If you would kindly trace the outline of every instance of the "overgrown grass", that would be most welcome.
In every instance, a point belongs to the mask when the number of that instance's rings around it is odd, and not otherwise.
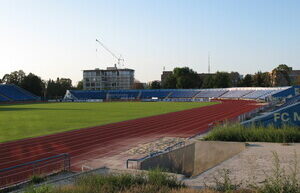
[[[31,176],[30,180],[33,184],[37,184],[42,182],[46,180],[45,179],[43,176],[36,175],[32,175],[34,176]]]
[[[77,129],[101,125],[133,119],[156,115],[183,110],[215,104],[215,102],[153,102],[106,102],[102,103],[51,103],[29,104],[0,104],[0,142],[32,137]]]
[[[38,188],[28,188],[24,193],[300,193],[299,172],[299,168],[297,156],[295,152],[295,160],[289,169],[291,171],[286,171],[280,164],[279,158],[277,154],[273,153],[274,160],[272,173],[267,176],[265,182],[262,184],[247,184],[248,189],[241,189],[239,184],[234,184],[229,175],[230,171],[224,169],[215,180],[215,185],[201,190],[195,190],[185,187],[185,185],[177,181],[175,177],[162,173],[160,169],[153,170],[148,173],[137,175],[122,174],[120,175],[90,175],[84,176],[76,180],[74,184],[60,187],[43,186]]]
[[[55,187],[44,186],[39,188],[30,188],[25,191],[27,193],[113,193],[120,192],[124,193],[126,192],[135,193],[146,192],[150,193],[155,192],[159,192],[161,193],[168,192],[172,189],[177,189],[185,187],[181,182],[177,181],[176,177],[163,173],[160,169],[156,169],[144,174],[134,175],[127,174],[115,175],[87,175],[77,179],[73,185],[64,186],[55,188]]]
[[[226,125],[221,125],[214,128],[204,139],[208,141],[226,141],[249,142],[270,142],[287,143],[300,142],[300,129],[295,127],[285,125],[281,128],[276,128],[273,126],[264,127],[262,126],[256,126],[244,127],[239,124],[224,124]]]

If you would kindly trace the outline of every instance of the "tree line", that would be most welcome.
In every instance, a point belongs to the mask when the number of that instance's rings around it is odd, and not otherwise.
[[[22,70],[18,70],[20,71],[16,71],[9,73],[11,74],[5,74],[2,79],[0,77],[0,83],[5,84],[13,84],[18,86],[36,95],[36,96],[40,96],[43,99],[61,99],[65,96],[66,90],[73,89],[83,89],[82,81],[79,82],[75,88],[72,84],[72,80],[68,78],[58,78],[55,80],[50,79],[48,80],[43,80],[38,76],[32,73],[27,74]]]
[[[199,74],[193,70],[187,67],[179,68],[174,68],[171,74],[162,81],[152,81],[145,87],[143,83],[136,81],[132,89],[142,89],[146,88],[153,89],[186,89],[209,88],[247,87],[268,87],[281,86],[300,85],[300,77],[293,83],[289,75],[292,70],[292,68],[284,64],[281,64],[270,72],[257,72],[253,75],[249,74],[242,76],[237,72],[217,72],[214,74]],[[14,84],[44,99],[62,99],[64,96],[67,90],[83,89],[83,82],[80,80],[76,86],[72,86],[72,80],[68,78],[58,78],[55,80],[50,79],[48,80],[43,80],[38,76],[32,73],[27,74],[22,70],[16,71],[9,74],[5,74],[2,79],[0,77],[0,83],[5,84]]]
[[[158,81],[154,81],[149,84],[149,89],[158,89],[162,88],[167,89],[177,89],[216,88],[241,87],[266,87],[285,86],[289,86],[295,84],[300,84],[300,80],[297,80],[297,82],[293,82],[290,78],[289,73],[291,72],[292,68],[284,64],[280,64],[279,66],[273,69],[271,73],[258,71],[253,75],[249,74],[242,76],[237,72],[219,72],[219,71],[214,74],[199,74],[191,69],[187,67],[179,68],[174,68],[171,74],[166,77],[162,82]]]

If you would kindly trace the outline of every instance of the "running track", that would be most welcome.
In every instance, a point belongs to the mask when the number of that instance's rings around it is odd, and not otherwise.
[[[189,137],[207,130],[210,124],[217,122],[235,118],[239,115],[250,111],[258,107],[255,101],[243,101],[225,100],[220,104],[165,114],[132,120],[116,123],[55,134],[33,138],[4,143],[0,143],[0,169],[9,167],[28,162],[67,152],[70,156],[72,169],[76,170],[88,160],[119,154],[129,148],[138,144],[144,138],[153,140],[164,136],[177,137]],[[5,174],[9,178],[15,175],[22,176],[22,171],[14,171],[13,173],[9,172],[0,174],[0,188],[1,186],[1,180],[5,179]]]

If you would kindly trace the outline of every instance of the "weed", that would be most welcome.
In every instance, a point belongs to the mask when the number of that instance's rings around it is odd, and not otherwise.
[[[204,139],[208,141],[227,141],[250,142],[270,142],[285,143],[289,143],[300,142],[300,129],[295,127],[285,125],[281,128],[277,128],[273,126],[264,127],[262,126],[257,126],[253,125],[249,127],[245,127],[239,124],[227,124],[223,125],[220,125],[214,128]]]

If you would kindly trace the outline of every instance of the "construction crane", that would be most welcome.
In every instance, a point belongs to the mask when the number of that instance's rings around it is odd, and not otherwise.
[[[117,63],[119,67],[121,66],[121,62],[124,62],[124,60],[121,55],[118,57],[110,50],[103,44],[100,40],[96,39],[97,44],[98,43],[108,52],[116,59],[117,59]]]

